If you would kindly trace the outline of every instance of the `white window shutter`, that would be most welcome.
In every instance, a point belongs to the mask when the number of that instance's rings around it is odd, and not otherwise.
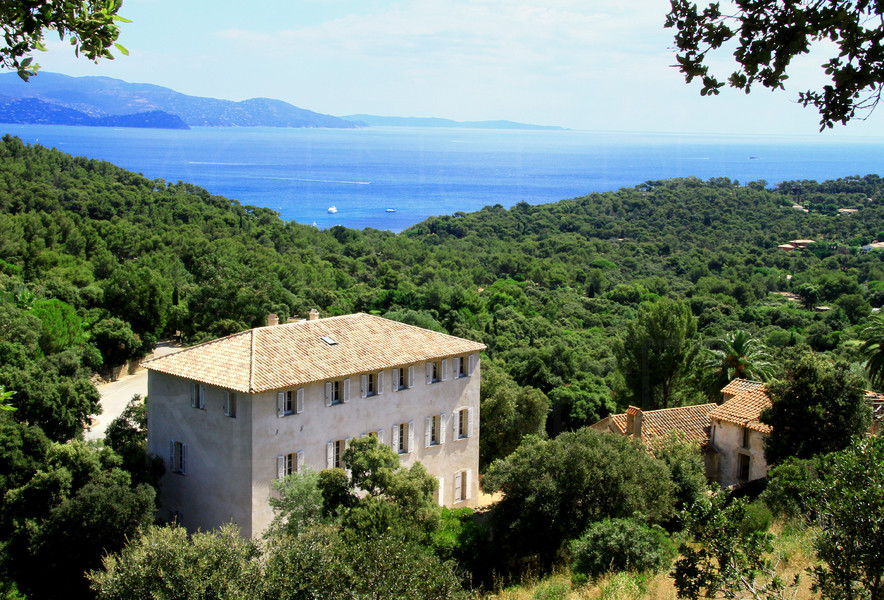
[[[468,424],[466,433],[467,437],[473,437],[474,415],[474,409],[471,407],[467,409],[468,411]]]
[[[230,392],[225,390],[224,395],[224,415],[226,416],[230,416]]]
[[[407,387],[411,389],[414,385],[414,367],[409,365],[408,370],[408,376]]]
[[[367,395],[368,376],[364,374],[360,378],[360,397],[364,399]]]
[[[377,429],[377,437],[379,444],[383,445],[384,443],[384,431],[383,429],[379,429],[378,431]]]
[[[397,368],[393,370],[393,391],[398,391],[401,385],[401,380],[402,370]]]
[[[431,384],[432,382],[432,374],[433,366],[432,362],[427,362],[426,365],[426,380],[427,384]]]
[[[470,354],[469,356],[468,369],[468,375],[472,376],[475,366],[476,358],[476,354]]]
[[[296,402],[295,413],[302,413],[304,409],[304,388],[298,388],[296,394]]]
[[[304,452],[302,451],[298,451],[297,454],[297,472],[301,472],[303,468],[304,464]]]
[[[408,441],[407,452],[410,453],[413,451],[414,443],[414,421],[408,421]]]
[[[186,475],[186,444],[182,443],[181,446],[181,473]]]
[[[464,499],[469,500],[471,497],[471,470],[465,470],[465,480],[464,484],[465,488]]]
[[[432,425],[432,417],[425,417],[425,447],[430,447],[431,443]]]
[[[334,466],[334,442],[327,442],[327,468],[332,469]]]
[[[384,371],[379,371],[376,376],[377,378],[377,386],[376,393],[380,395],[384,393]]]
[[[441,371],[442,369],[441,378],[444,381],[448,379],[448,373],[449,359],[441,359]]]
[[[460,357],[454,357],[453,379],[459,377],[461,372],[461,364],[464,358]]]
[[[399,449],[398,442],[399,444],[399,431],[400,427],[398,424],[392,426],[391,431],[391,445],[394,451],[398,453]]]
[[[190,395],[191,407],[196,408],[197,404],[196,385],[195,383],[191,382],[190,387]]]
[[[445,444],[446,435],[445,430],[446,432],[445,422],[446,424],[446,415],[447,414],[443,413],[439,415],[439,444]]]
[[[204,386],[200,383],[198,393],[198,408],[203,409],[205,408],[205,390]]]
[[[438,477],[438,506],[444,506],[444,477]]]
[[[285,476],[285,455],[277,455],[277,478],[280,479]]]
[[[462,492],[463,472],[456,472],[454,479],[454,501],[456,502],[461,501],[462,497]]]
[[[285,392],[277,392],[277,414],[278,418],[284,417],[285,399],[286,397]]]
[[[343,402],[346,403],[350,401],[350,379],[348,378],[343,380]]]
[[[325,400],[326,406],[331,406],[332,404],[333,383],[328,381],[325,385]]]
[[[452,413],[452,422],[453,434],[452,439],[455,440],[459,439],[460,435],[459,427],[460,415],[460,410],[457,410]]]

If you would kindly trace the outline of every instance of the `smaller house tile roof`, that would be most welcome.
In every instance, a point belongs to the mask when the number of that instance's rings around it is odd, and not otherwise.
[[[258,393],[421,362],[477,352],[486,348],[483,344],[367,314],[354,314],[251,329],[145,362],[144,366],[148,369],[244,393]]]
[[[623,435],[627,435],[627,418],[632,417],[641,417],[640,431],[641,440],[650,448],[658,446],[668,438],[672,433],[677,432],[683,434],[686,440],[703,444],[708,436],[709,419],[708,414],[718,405],[712,403],[708,404],[644,411],[637,407],[629,406],[626,413],[613,414],[605,418],[609,421],[611,430],[616,430]]]
[[[773,429],[759,420],[761,412],[772,405],[767,393],[766,387],[763,383],[744,379],[735,379],[722,389],[726,401],[709,413],[709,417],[748,428],[763,433],[770,433]]]

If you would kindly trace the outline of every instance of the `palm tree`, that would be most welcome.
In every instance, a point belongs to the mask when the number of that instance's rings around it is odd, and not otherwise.
[[[724,386],[733,380],[738,378],[765,381],[771,378],[774,370],[770,357],[762,343],[748,332],[737,330],[713,341],[712,347],[701,364],[701,380],[706,393],[711,397],[716,397]]]
[[[861,348],[861,353],[867,357],[866,368],[871,386],[879,391],[884,385],[884,318],[878,317],[870,320],[870,324],[864,329],[863,336],[867,339]]]

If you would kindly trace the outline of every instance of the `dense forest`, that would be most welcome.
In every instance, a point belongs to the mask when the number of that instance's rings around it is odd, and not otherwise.
[[[337,227],[325,230],[282,220],[270,209],[246,206],[187,183],[152,180],[104,162],[68,155],[5,136],[0,147],[0,392],[14,411],[0,411],[0,531],[3,577],[35,597],[53,597],[61,585],[88,594],[82,572],[100,567],[103,553],[120,551],[127,537],[151,521],[159,467],[137,447],[145,423],[135,408],[113,427],[103,448],[81,442],[83,429],[100,408],[90,377],[148,353],[160,338],[175,337],[193,344],[266,323],[267,313],[298,317],[317,307],[323,316],[363,311],[483,342],[482,468],[515,452],[542,451],[540,438],[586,444],[589,452],[628,452],[627,448],[600,449],[578,429],[630,404],[651,408],[709,401],[716,394],[703,372],[716,344],[727,332],[744,331],[765,346],[775,379],[789,359],[813,351],[845,362],[856,375],[865,377],[860,347],[873,310],[884,304],[884,252],[861,247],[884,237],[884,180],[873,174],[834,181],[738,182],[725,178],[649,181],[635,187],[542,205],[489,206],[475,213],[433,217],[399,234]],[[631,353],[656,319],[670,323],[666,343],[656,356],[672,353],[672,371],[637,387],[629,370],[644,359]],[[806,248],[785,252],[777,246],[795,239],[814,240]],[[657,521],[672,523],[672,507],[666,510]],[[536,450],[518,448],[523,435],[531,442]],[[59,577],[45,578],[46,568],[55,569]]]

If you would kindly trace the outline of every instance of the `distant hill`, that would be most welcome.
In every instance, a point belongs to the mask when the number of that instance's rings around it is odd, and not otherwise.
[[[162,111],[148,111],[123,115],[93,116],[74,109],[44,101],[37,98],[11,98],[7,96],[0,96],[0,123],[90,126],[103,127],[123,127],[177,129],[189,129],[188,125],[178,116]]]
[[[526,124],[503,120],[477,121],[457,121],[441,118],[399,117],[392,117],[362,114],[348,115],[340,118],[359,123],[361,125],[373,126],[408,127],[452,127],[486,129],[546,130],[565,130],[561,127]]]
[[[60,74],[41,71],[25,84],[16,73],[0,74],[0,95],[15,99],[39,100],[46,104],[17,105],[9,109],[18,118],[30,115],[31,120],[16,120],[10,122],[23,123],[45,123],[42,116],[33,112],[39,107],[62,119],[76,120],[75,115],[64,110],[69,109],[93,118],[126,117],[123,121],[136,122],[143,120],[134,116],[140,114],[168,113],[179,118],[186,126],[236,126],[352,128],[359,127],[354,122],[300,108],[282,101],[263,98],[255,98],[239,102],[186,95],[164,87],[148,84],[135,84],[107,77],[72,77]],[[164,121],[156,115],[156,122]]]

